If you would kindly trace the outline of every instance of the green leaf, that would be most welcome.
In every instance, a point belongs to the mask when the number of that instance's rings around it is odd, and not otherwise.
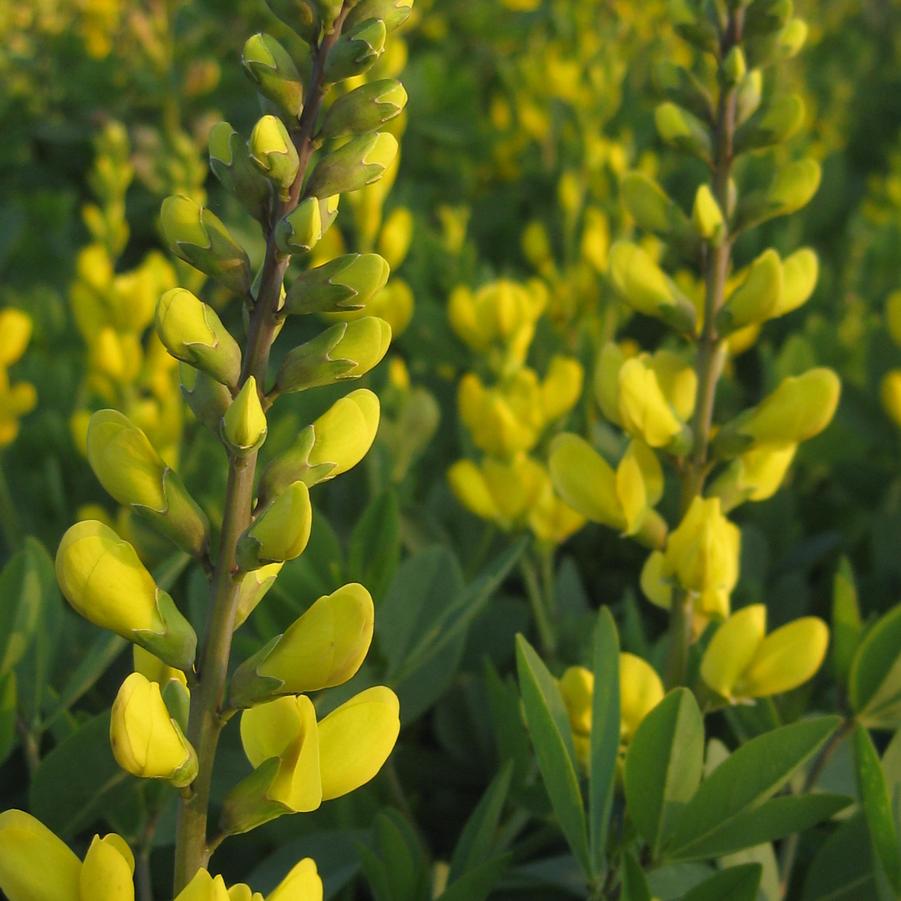
[[[451,884],[447,888],[439,897],[441,901],[482,901],[487,898],[508,867],[513,855],[508,854],[492,858],[471,869],[464,875]]]
[[[697,841],[685,845],[668,855],[670,859],[695,860],[719,857],[782,838],[793,833],[801,832],[822,821],[829,818],[852,802],[850,798],[840,795],[817,793],[800,796],[782,796],[766,801],[758,807],[746,810],[723,824],[720,828]]]
[[[601,607],[596,621],[593,642],[593,661],[594,689],[592,703],[592,725],[589,750],[589,836],[593,870],[596,874],[603,871],[606,853],[607,832],[613,803],[620,735],[619,640],[615,623],[608,607]]]
[[[726,898],[730,901],[755,901],[761,877],[762,869],[759,864],[745,864],[724,869],[684,895],[683,901],[721,901]]]
[[[489,785],[479,803],[467,821],[454,849],[450,864],[449,883],[453,884],[465,874],[475,869],[490,859],[493,850],[499,822],[510,786],[513,769],[512,761],[507,761]]]
[[[375,598],[381,598],[386,591],[400,559],[400,516],[397,498],[394,490],[387,490],[373,499],[366,508],[354,528],[350,538],[347,563],[348,579],[365,584]]]
[[[557,683],[537,654],[522,635],[518,635],[516,641],[517,667],[526,720],[545,787],[565,837],[584,872],[590,879],[592,871],[589,853],[585,813],[575,766],[575,757],[570,726]]]
[[[702,716],[692,693],[683,687],[670,692],[641,723],[627,751],[624,769],[624,785],[628,811],[639,832],[648,843],[654,858],[677,822],[679,811],[694,795],[700,781],[703,768],[704,729]]]
[[[118,767],[112,755],[109,741],[110,713],[106,712],[87,721],[76,731],[44,757],[34,774],[30,788],[29,799],[31,812],[49,828],[63,839],[71,837],[93,821],[101,812],[106,813],[105,806],[110,800],[109,793],[128,778],[126,773]]]
[[[501,678],[489,660],[485,661],[485,682],[499,761],[510,761],[514,764],[513,783],[518,789],[525,782],[532,764],[532,754],[528,732],[522,718],[519,693],[512,677]]]
[[[42,611],[46,605],[59,602],[53,562],[44,548],[35,538],[27,537],[22,550],[13,556],[0,573],[0,653],[0,675],[7,673],[22,660],[34,636]]]
[[[0,677],[0,766],[4,763],[15,746],[16,740],[17,697],[16,682],[16,673],[12,671]]]
[[[424,850],[413,828],[405,818],[395,810],[389,810],[379,815],[373,823],[374,843],[373,849],[360,845],[358,849],[364,872],[377,901],[394,901],[401,898],[411,901],[425,901],[431,896],[428,890],[429,876]]]
[[[752,739],[738,749],[704,781],[692,799],[681,811],[666,849],[668,857],[677,857],[688,847],[697,846],[728,827],[733,820],[763,804],[808,760],[820,749],[839,724],[839,717],[827,716],[806,720],[779,728]]]
[[[895,893],[901,895],[901,852],[889,792],[878,755],[867,730],[859,725],[855,730],[853,738],[858,789],[873,849]]]
[[[857,592],[854,575],[850,562],[846,557],[842,557],[833,581],[832,628],[831,654],[833,670],[837,679],[841,685],[845,685],[850,671],[854,655],[861,638],[861,620]]]
[[[849,678],[849,699],[857,720],[862,725],[872,729],[894,729],[901,725],[901,605],[897,605],[884,616],[870,629],[857,648],[851,667]]]
[[[631,852],[626,852],[623,857],[621,878],[622,882],[622,901],[652,901],[652,896],[646,877],[639,864]]]
[[[807,871],[801,901],[859,901],[878,897],[874,878],[870,845],[866,823],[862,814],[858,814],[839,826],[820,846]]]

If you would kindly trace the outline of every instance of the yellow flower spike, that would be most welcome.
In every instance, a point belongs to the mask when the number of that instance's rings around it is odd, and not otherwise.
[[[85,901],[134,901],[135,894],[133,877],[135,865],[133,853],[121,837],[115,834],[111,834],[101,839],[99,835],[95,835],[84,860],[80,874],[80,898]]]
[[[225,328],[214,309],[203,303],[188,290],[181,288],[174,288],[163,294],[156,308],[156,328],[161,341],[172,356],[181,361],[201,369],[221,383],[235,389],[239,378],[241,366],[241,351],[236,341]]]
[[[311,858],[304,858],[295,865],[273,891],[266,897],[266,901],[323,901],[323,885],[315,861]]]
[[[624,429],[634,437],[640,438],[651,447],[667,447],[683,434],[685,427],[676,416],[671,406],[664,395],[657,375],[651,367],[647,358],[643,355],[624,362],[619,372],[619,411]]]
[[[717,324],[720,330],[724,332],[742,328],[748,325],[761,322],[773,316],[779,308],[783,287],[783,265],[777,253],[773,249],[768,249],[755,259],[747,269],[743,280],[727,299],[723,308],[717,318]]]
[[[32,332],[32,319],[24,312],[14,308],[0,309],[0,367],[9,367],[18,361],[24,353],[30,340]]]
[[[162,688],[170,681],[175,681],[184,686],[188,685],[184,671],[169,666],[157,657],[139,645],[133,645],[133,668],[135,672],[139,673],[151,682],[158,683]]]
[[[250,571],[265,565],[294,559],[303,553],[309,539],[312,523],[312,509],[309,498],[309,490],[304,482],[296,481],[290,485],[263,509],[252,524],[240,537],[237,544],[237,561],[241,570]]]
[[[24,811],[12,809],[0,813],[0,889],[10,901],[79,901],[80,861],[67,845],[35,818]]]
[[[158,683],[149,681],[141,674],[136,672],[128,676],[121,686],[113,705],[110,729],[110,739],[114,757],[121,768],[139,778],[164,779],[177,788],[189,785],[197,775],[197,760],[195,752],[164,703]]]
[[[129,543],[119,538],[116,532],[99,522],[90,520],[73,525],[63,536],[55,559],[56,575],[61,591],[75,610],[86,619],[144,647],[171,666],[186,670],[192,666],[196,648],[196,636],[190,624],[177,609],[171,597],[157,586]]]
[[[655,669],[642,658],[626,652],[621,652],[619,660],[620,697],[621,720],[620,729],[620,739],[622,744],[629,743],[643,720],[657,705],[664,698],[664,688],[661,680]]]
[[[266,417],[260,400],[255,377],[249,376],[223,417],[222,424],[222,436],[234,452],[241,454],[247,454],[259,448],[265,440],[268,429]]]
[[[573,508],[591,520],[621,531],[626,527],[625,518],[619,504],[614,471],[604,459],[583,439],[575,434],[565,433],[556,437],[551,446],[549,461],[550,474],[555,489],[562,499]]]
[[[160,531],[185,550],[196,555],[203,552],[208,538],[208,523],[205,515],[188,493],[175,472],[167,466],[148,439],[145,433],[117,410],[100,410],[91,415],[87,436],[87,453],[89,464],[103,487],[116,501],[133,509],[152,522]]]
[[[581,395],[584,374],[581,364],[574,358],[556,355],[550,361],[546,375],[541,384],[541,392],[545,418],[549,422],[558,419],[573,408]]]
[[[201,868],[175,899],[175,901],[230,901],[229,894],[222,876],[212,877],[206,869]]]
[[[371,644],[374,622],[374,607],[370,593],[359,583],[350,583],[319,599],[281,635],[277,637],[239,667],[232,678],[230,696],[231,706],[246,707],[265,698],[281,694],[296,694],[315,691],[343,684],[354,676],[363,662]]]
[[[821,666],[828,646],[829,632],[825,622],[816,617],[803,617],[779,628],[765,637],[759,646],[753,660],[736,687],[736,693],[752,697],[763,697],[792,690],[812,678]]]
[[[330,409],[313,423],[314,443],[309,455],[309,463],[314,466],[328,464],[332,466],[328,476],[330,478],[343,474],[358,464],[370,449],[377,433],[380,417],[380,404],[377,396],[368,389],[357,389],[335,402]]]
[[[368,782],[377,774],[394,748],[400,729],[398,698],[391,689],[377,685],[358,694],[326,716],[318,725],[320,748],[320,765],[323,801],[340,797]]]
[[[703,681],[720,696],[731,700],[736,685],[752,661],[765,634],[766,628],[766,606],[761,604],[755,604],[743,608],[733,614],[719,626],[703,656],[700,671]]]

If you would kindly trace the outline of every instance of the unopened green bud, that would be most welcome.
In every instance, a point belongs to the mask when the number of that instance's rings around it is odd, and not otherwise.
[[[62,593],[77,612],[94,624],[114,632],[146,649],[168,665],[183,670],[189,670],[193,665],[197,641],[193,628],[176,607],[171,597],[157,585],[138,557],[133,547],[110,528],[98,521],[88,520],[73,525],[64,535],[56,555],[56,575]]]
[[[370,19],[379,19],[384,21],[386,27],[389,32],[394,30],[404,23],[412,11],[414,0],[361,0],[350,11],[345,22],[345,27],[353,27],[360,23]]]
[[[708,184],[703,184],[697,189],[693,209],[693,221],[699,235],[713,246],[719,246],[725,238],[726,228],[722,211]]]
[[[384,21],[379,19],[368,19],[344,32],[329,53],[326,61],[324,73],[327,82],[336,82],[365,73],[379,58],[385,50],[387,31]]]
[[[292,350],[286,357],[277,375],[277,390],[282,393],[296,392],[319,386],[331,384],[344,379],[360,377],[373,368],[384,357],[391,339],[391,329],[387,322],[376,317],[365,317],[348,322],[341,322],[328,329],[316,338]]]
[[[309,487],[344,473],[359,463],[371,447],[379,427],[380,407],[378,397],[369,389],[358,389],[341,398],[311,425],[302,431],[293,445],[268,465],[261,478],[261,495],[268,498],[280,494],[292,481],[303,480]]]
[[[347,133],[359,134],[375,130],[399,114],[405,107],[408,99],[406,91],[401,83],[393,79],[382,79],[364,85],[339,98],[332,106],[326,115],[322,128],[323,135],[333,137]]]
[[[245,251],[231,235],[226,227],[212,211],[201,206],[185,195],[171,195],[164,200],[161,209],[161,227],[163,235],[172,252],[181,259],[217,280],[226,287],[239,294],[246,294],[250,291],[251,280],[249,260]]]
[[[190,408],[199,421],[216,434],[218,434],[221,420],[232,401],[231,393],[227,387],[207,374],[185,363],[181,363],[179,367],[180,384],[182,395]]]
[[[214,310],[184,288],[169,289],[161,298],[156,308],[156,329],[161,341],[172,356],[202,370],[224,385],[234,388],[237,384],[241,367],[241,349],[225,327]]]
[[[296,253],[309,252],[322,238],[322,219],[320,209],[320,199],[311,196],[303,201],[277,225],[276,238],[280,250],[286,253]]]
[[[237,198],[254,218],[262,222],[266,220],[271,193],[271,187],[268,181],[251,161],[246,144],[235,130],[226,122],[219,122],[211,129],[209,141],[210,167],[214,174],[227,191]]]
[[[723,61],[722,67],[722,71],[726,85],[730,87],[737,85],[742,81],[747,72],[747,63],[741,47],[737,46],[733,46]]]
[[[762,72],[758,69],[752,69],[745,77],[738,86],[736,92],[736,123],[738,127],[748,120],[759,107],[762,98],[763,82]]]
[[[184,550],[195,555],[203,554],[208,537],[208,522],[204,513],[190,496],[176,473],[167,466],[153,447],[144,432],[118,411],[108,409],[95,412],[90,419],[87,435],[87,453],[89,464],[103,487],[117,502],[133,509]]]
[[[365,253],[341,256],[323,265],[301,273],[291,286],[286,298],[285,311],[290,314],[344,312],[360,310],[386,285],[390,270],[386,261],[379,254]]]
[[[350,191],[354,191],[379,180],[393,161],[398,151],[398,144],[393,135],[384,131],[356,137],[337,150],[326,154],[319,160],[305,190],[305,195],[324,198]]]
[[[222,436],[233,451],[239,454],[246,454],[259,448],[265,440],[267,433],[267,423],[260,399],[255,377],[249,376],[222,419]]]
[[[735,139],[735,153],[741,153],[766,147],[786,141],[801,128],[805,113],[804,102],[798,94],[778,96],[757,116],[738,129]]]
[[[320,18],[316,3],[312,0],[266,0],[268,7],[283,23],[293,30],[302,38],[310,44],[315,43],[318,38],[320,29]]]
[[[637,245],[627,242],[616,242],[610,250],[608,274],[615,290],[628,305],[642,314],[662,319],[680,331],[692,331],[696,316],[694,308],[645,250]]]
[[[248,145],[252,161],[258,168],[278,189],[282,199],[286,199],[289,191],[298,174],[299,166],[299,157],[293,142],[284,124],[277,116],[265,115],[259,119],[252,131]]]
[[[303,90],[300,75],[291,57],[282,45],[268,34],[259,33],[249,37],[243,48],[242,60],[245,70],[261,94],[275,104],[281,112],[290,117],[297,118],[301,111]]]
[[[684,243],[688,240],[696,242],[691,224],[680,207],[675,203],[655,180],[639,172],[631,172],[624,177],[621,186],[621,194],[625,207],[640,227],[664,237],[671,237]]]
[[[770,185],[766,190],[749,195],[740,203],[737,216],[738,227],[743,230],[759,224],[771,218],[790,214],[802,208],[813,198],[820,184],[821,170],[819,163],[811,159],[804,159],[786,165],[779,169]]]
[[[308,542],[312,523],[312,510],[307,486],[300,480],[290,485],[260,512],[253,523],[241,536],[237,545],[237,563],[241,570],[248,571],[257,569],[268,564],[282,562],[293,559],[302,554]]]
[[[671,102],[666,102],[658,106],[655,111],[655,122],[659,135],[665,142],[682,151],[709,161],[712,155],[712,144],[709,130],[702,121],[691,113]]]
[[[729,297],[717,317],[717,327],[720,332],[725,333],[753,324],[762,322],[770,317],[778,306],[782,292],[783,274],[781,262],[777,252],[769,248],[752,262],[743,281]]]

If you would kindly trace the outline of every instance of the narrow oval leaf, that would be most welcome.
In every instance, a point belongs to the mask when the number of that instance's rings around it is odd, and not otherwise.
[[[851,667],[848,686],[849,698],[852,707],[857,715],[857,721],[868,728],[893,729],[901,725],[901,605],[897,605],[877,622],[858,645]]]
[[[700,781],[703,768],[704,729],[702,716],[692,693],[683,687],[670,692],[640,725],[626,754],[624,774],[624,785],[628,811],[638,830],[651,848],[652,857],[656,857],[665,837],[671,833],[679,812],[694,795]]]
[[[682,901],[722,901],[727,898],[731,901],[755,901],[762,872],[761,864],[753,863],[730,867],[714,875],[684,895]]]

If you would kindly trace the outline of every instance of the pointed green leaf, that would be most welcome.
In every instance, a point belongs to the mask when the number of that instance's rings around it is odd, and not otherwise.
[[[721,871],[708,879],[684,895],[682,901],[722,901],[727,898],[731,901],[755,901],[761,877],[762,869],[759,864],[754,863],[730,867]]]
[[[622,901],[653,901],[647,879],[638,862],[631,852],[626,852],[623,857],[622,871],[621,875],[622,883]]]
[[[880,619],[868,632],[858,646],[851,667],[848,686],[849,700],[861,725],[876,729],[893,729],[901,725],[901,605],[897,605]]]

